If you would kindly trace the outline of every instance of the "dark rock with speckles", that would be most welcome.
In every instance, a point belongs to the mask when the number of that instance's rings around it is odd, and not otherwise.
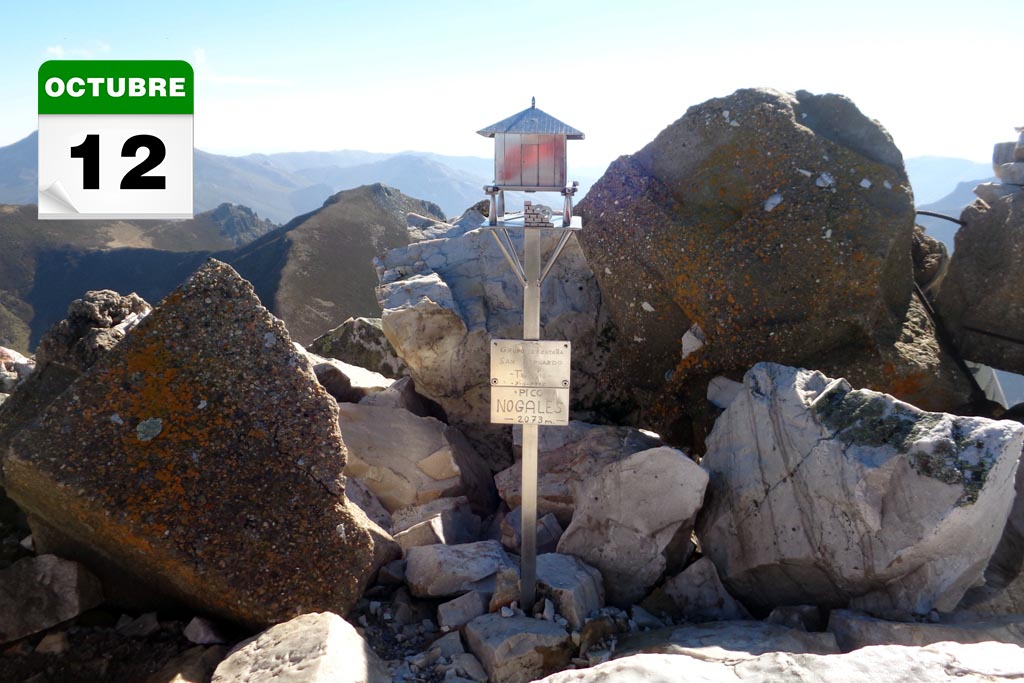
[[[708,380],[716,374],[741,373],[754,363],[766,360],[822,369],[930,409],[949,409],[966,401],[969,385],[949,359],[930,346],[918,352],[905,348],[934,342],[934,329],[911,318],[912,269],[910,257],[915,207],[900,153],[883,127],[863,114],[843,96],[747,89],[694,106],[636,154],[618,158],[577,207],[586,227],[578,237],[619,333],[617,362],[622,377],[609,383],[633,386],[648,424],[672,440],[671,424],[681,408],[678,396],[701,406]]]
[[[78,377],[119,343],[138,321],[150,312],[151,306],[135,293],[124,296],[110,290],[87,291],[81,299],[76,299],[69,305],[67,316],[44,334],[39,343],[35,357],[36,369],[9,399],[0,406],[0,458],[11,438],[25,427],[31,426],[47,406]],[[0,467],[0,485],[4,481]]]
[[[399,553],[395,542],[344,497],[342,472],[347,454],[337,424],[337,405],[317,382],[308,361],[295,350],[285,326],[261,305],[250,284],[226,265],[212,259],[169,296],[111,352],[103,356],[47,409],[35,427],[16,436],[2,455],[9,495],[28,513],[154,589],[206,613],[254,627],[280,622],[309,611],[326,610],[345,613],[354,605],[376,569]]]
[[[936,300],[936,306],[960,353],[966,359],[1015,373],[1024,373],[1024,292],[1020,285],[1024,272],[1024,192],[997,199],[990,204],[978,200],[963,210],[960,218],[966,223],[956,232],[954,253],[950,261],[948,274]]]

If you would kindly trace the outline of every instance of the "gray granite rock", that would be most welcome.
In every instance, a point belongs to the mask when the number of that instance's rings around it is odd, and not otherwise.
[[[480,591],[470,591],[438,606],[437,619],[438,625],[442,627],[457,628],[488,612],[490,595]]]
[[[410,547],[406,552],[406,581],[412,594],[417,597],[447,597],[473,590],[493,592],[495,574],[502,569],[512,567],[513,563],[497,541],[482,541],[474,543],[451,546],[435,545]]]
[[[0,643],[7,643],[55,626],[101,604],[104,599],[100,583],[89,571],[79,564],[49,554],[21,559],[0,572]]]
[[[573,556],[555,553],[545,553],[537,556],[536,561],[537,584],[541,594],[551,599],[558,613],[565,618],[574,630],[581,629],[587,618],[604,606],[604,592],[603,579],[599,571]]]

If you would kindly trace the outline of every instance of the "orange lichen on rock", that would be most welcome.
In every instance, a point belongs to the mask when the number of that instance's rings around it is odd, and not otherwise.
[[[328,610],[343,613],[351,608],[375,569],[399,553],[392,539],[346,503],[342,487],[345,450],[337,424],[336,404],[317,383],[306,361],[296,354],[284,325],[261,306],[250,285],[227,266],[211,260],[150,314],[136,329],[46,410],[40,430],[24,432],[13,441],[5,465],[9,493],[25,509],[85,545],[97,548],[122,570],[201,611],[254,626],[278,622],[307,611]]]

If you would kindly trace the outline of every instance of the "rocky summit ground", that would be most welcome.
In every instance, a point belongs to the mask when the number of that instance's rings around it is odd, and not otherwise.
[[[644,149],[613,164],[581,207],[589,232],[569,241],[543,290],[543,335],[573,342],[571,421],[539,432],[534,602],[521,605],[524,562],[523,430],[490,425],[488,348],[494,339],[519,337],[521,288],[486,231],[479,204],[450,222],[431,206],[378,184],[339,194],[320,209],[233,252],[234,264],[193,254],[177,264],[187,272],[158,298],[100,288],[82,292],[40,338],[34,355],[0,347],[0,680],[22,683],[454,683],[740,681],[988,682],[1024,679],[1024,409],[1004,405],[990,367],[1015,367],[1021,297],[1012,256],[1024,249],[1017,204],[1024,187],[1024,141],[996,145],[1000,185],[980,186],[952,255],[914,225],[902,157],[883,128],[841,96],[747,89],[694,107]],[[379,310],[332,319],[344,301],[368,301]],[[317,248],[332,239],[347,252],[342,264]],[[225,209],[224,223],[244,227],[247,217]],[[648,264],[637,278],[625,266]]]

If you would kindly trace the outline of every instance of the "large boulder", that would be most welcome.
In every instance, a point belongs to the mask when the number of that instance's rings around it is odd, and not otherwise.
[[[969,587],[978,583],[1001,534],[1013,497],[1014,470],[1024,442],[1024,427],[1017,423],[925,412],[880,393],[852,389],[846,380],[831,380],[820,373],[761,362],[744,376],[745,389],[715,423],[702,464],[710,476],[707,500],[697,530],[704,551],[713,560],[730,592],[751,605],[767,608],[783,605],[853,606],[880,614],[928,613],[932,609],[951,611]]]
[[[894,343],[934,342],[933,329],[904,330],[912,291],[911,243],[914,223],[913,199],[900,153],[883,127],[863,114],[843,96],[747,89],[694,106],[640,151],[616,160],[578,206],[586,227],[579,237],[613,322],[621,331],[617,383],[633,387],[644,406],[645,422],[668,437],[678,412],[695,410],[676,401],[673,395],[702,396],[707,379],[719,373],[742,371],[761,360],[823,368],[837,367],[843,376],[930,408],[949,408],[963,402],[968,386],[946,358],[904,360],[905,352]]]
[[[960,217],[964,224],[956,233],[955,248],[947,274],[936,301],[936,307],[961,354],[967,359],[1017,373],[1024,372],[1024,296],[1019,284],[1024,276],[1024,193],[1015,193],[987,204],[980,200],[965,208]]]
[[[627,608],[643,598],[667,570],[680,569],[682,549],[688,546],[695,519],[700,508],[708,481],[707,474],[684,453],[666,446],[639,452],[610,464],[579,484],[575,489],[576,511],[571,523],[558,543],[558,552],[576,556],[601,571],[608,603]]]
[[[345,449],[337,423],[336,404],[316,381],[308,361],[296,351],[282,322],[261,306],[250,285],[227,266],[211,259],[50,405],[33,428],[17,435],[1,456],[9,495],[28,513],[69,539],[68,547],[84,548],[140,581],[201,611],[252,626],[274,623],[317,608],[345,612],[352,607],[378,566],[398,556],[396,544],[343,496]]]
[[[418,392],[440,404],[453,424],[461,428],[496,471],[512,463],[506,428],[489,425],[490,386],[489,377],[490,340],[494,338],[522,338],[522,288],[487,231],[476,229],[459,236],[415,243],[389,252],[377,265],[381,283],[376,292],[382,308],[382,329],[388,341],[408,367]],[[607,409],[614,404],[614,392],[599,390],[597,378],[607,360],[607,325],[602,314],[600,292],[575,238],[571,238],[541,289],[541,338],[570,340],[573,344],[572,383],[573,408]],[[558,235],[548,234],[543,237],[544,254],[551,253]]]

